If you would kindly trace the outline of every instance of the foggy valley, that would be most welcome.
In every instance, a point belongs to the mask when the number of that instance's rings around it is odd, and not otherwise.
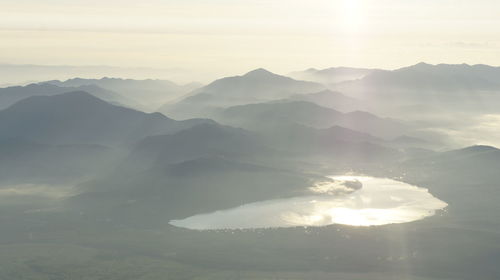
[[[497,117],[500,68],[478,65],[440,65],[418,64],[393,71],[356,69],[345,71],[325,70],[294,72],[292,76],[308,79],[300,80],[259,69],[241,75],[221,78],[206,85],[178,85],[167,80],[95,79],[75,78],[64,81],[51,80],[0,89],[0,159],[1,279],[269,279],[496,279],[500,272],[496,264],[500,258],[500,224],[498,218],[500,151],[494,147],[498,139],[475,140],[485,136],[481,131],[498,124],[478,121],[486,116]]]
[[[500,280],[500,0],[424,0],[237,0],[104,0],[0,0],[0,280]]]

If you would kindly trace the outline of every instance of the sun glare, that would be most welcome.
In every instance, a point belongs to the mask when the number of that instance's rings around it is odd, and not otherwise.
[[[364,22],[364,18],[362,8],[362,0],[343,0],[342,6],[341,17],[341,22],[343,31],[348,32],[355,32],[360,31]]]

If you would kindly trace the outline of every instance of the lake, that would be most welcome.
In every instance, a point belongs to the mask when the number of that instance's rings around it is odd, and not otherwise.
[[[178,227],[196,230],[239,229],[274,228],[304,226],[325,226],[335,224],[340,224],[356,226],[379,226],[389,224],[413,222],[434,215],[437,211],[446,207],[447,203],[433,196],[427,189],[387,178],[379,178],[364,176],[327,176],[330,180],[316,183],[308,189],[309,195],[295,197],[283,199],[276,199],[251,203],[234,208],[196,215],[183,219],[170,221],[170,224]]]

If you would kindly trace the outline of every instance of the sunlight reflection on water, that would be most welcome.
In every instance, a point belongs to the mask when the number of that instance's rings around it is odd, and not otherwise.
[[[235,208],[197,215],[180,220],[173,220],[169,223],[178,227],[198,230],[219,229],[238,229],[261,228],[306,226],[324,226],[334,224],[341,224],[357,226],[372,226],[416,221],[435,214],[436,210],[443,209],[447,204],[431,195],[427,189],[414,186],[390,179],[361,176],[331,176],[332,182],[322,182],[310,188],[314,195],[264,201],[247,204]]]

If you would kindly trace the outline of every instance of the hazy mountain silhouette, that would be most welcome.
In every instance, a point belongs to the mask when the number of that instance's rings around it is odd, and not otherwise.
[[[293,100],[297,100],[310,102],[321,106],[335,109],[343,112],[350,111],[359,110],[363,108],[364,106],[361,101],[351,97],[349,97],[339,92],[329,90],[325,90],[316,93],[302,94],[293,95],[288,99]]]
[[[360,79],[374,72],[378,71],[378,69],[357,68],[345,67],[330,67],[332,68],[320,69],[310,68],[303,71],[299,71],[291,72],[288,76],[296,79],[316,82],[321,83],[327,85],[351,80],[355,80]]]
[[[498,68],[486,66],[420,64],[393,71],[377,70],[362,74],[366,69],[326,69],[323,83],[338,79],[350,79],[327,87],[343,87],[342,91],[328,90],[318,83],[294,80],[259,69],[240,76],[224,78],[198,90],[192,90],[177,103],[164,108],[182,116],[205,115],[216,118],[177,121],[158,113],[146,113],[128,108],[138,99],[148,102],[135,107],[151,107],[166,96],[162,89],[178,86],[151,80],[141,81],[114,79],[89,80],[77,79],[0,90],[0,104],[12,104],[0,113],[0,279],[46,279],[70,277],[78,279],[138,278],[207,278],[382,279],[497,279],[500,237],[499,208],[500,150],[490,146],[473,146],[460,149],[440,145],[439,139],[428,136],[434,131],[442,131],[458,141],[467,136],[457,133],[462,127],[478,138],[490,138],[478,131],[481,125],[494,132],[498,116],[476,107],[476,111],[463,113],[470,99],[496,106]],[[310,188],[329,179],[323,176],[355,174],[392,179],[424,188],[415,197],[429,193],[447,203],[447,208],[416,222],[365,227],[334,224],[323,227],[302,227],[304,220],[324,219],[323,215],[298,214],[288,229],[275,229],[195,231],[176,227],[168,221],[256,202],[282,198],[318,195],[322,199],[343,200],[340,194],[313,194]],[[358,202],[385,213],[369,195],[353,194],[352,205],[346,200],[346,211],[357,209]],[[399,190],[387,196],[392,206],[401,205]],[[53,189],[62,190],[67,187],[72,191],[53,198],[46,195]],[[418,122],[412,122],[401,108],[413,108]],[[436,111],[450,119],[440,122],[432,114]],[[347,222],[357,223],[359,217],[347,215]],[[314,77],[322,77],[321,70],[310,70]],[[307,198],[308,203],[322,202]]]
[[[132,176],[125,174],[119,177],[113,175],[89,182],[84,186],[91,190],[73,198],[71,205],[77,209],[83,209],[91,215],[96,211],[100,217],[108,217],[118,222],[130,224],[140,224],[155,225],[159,219],[167,221],[174,218],[186,217],[192,215],[240,205],[265,199],[290,196],[304,191],[311,182],[321,177],[242,162],[217,156],[207,156],[173,164],[161,165],[136,173]]]
[[[337,125],[356,130],[369,133],[379,137],[391,138],[401,135],[406,129],[402,123],[391,119],[380,118],[367,112],[357,111],[346,113],[342,113],[334,109],[323,107],[313,103],[304,101],[284,101],[252,104],[229,107],[216,115],[217,120],[233,125],[241,125],[255,129],[277,123],[288,124],[294,123],[319,128],[326,128]]]
[[[480,111],[484,112],[493,111],[498,111],[497,105],[500,99],[497,93],[500,89],[500,67],[495,67],[484,65],[450,64],[444,64],[432,65],[424,63],[420,63],[415,65],[391,71],[376,71],[359,80],[340,83],[332,86],[343,93],[361,100],[370,105],[369,109],[375,112],[384,112],[403,115],[412,113],[417,114],[423,110],[417,108],[424,107],[424,111],[433,111],[437,113],[445,112],[450,113],[454,110]]]
[[[500,175],[497,170],[500,170],[500,150],[494,147],[478,145],[459,149],[430,155],[430,156],[417,157],[404,163],[402,168],[410,170],[418,170],[428,177],[441,176],[450,176],[449,180],[455,182],[469,183],[475,185],[485,184],[488,185],[492,182],[500,180]]]
[[[272,156],[272,152],[270,148],[264,146],[255,135],[242,129],[214,124],[200,124],[174,134],[164,135],[150,136],[139,142],[135,147],[127,161],[133,165],[142,168],[155,164],[159,164],[163,165],[209,156],[217,156],[234,159],[253,159],[264,156],[268,157]]]
[[[0,138],[17,138],[49,144],[99,144],[116,146],[133,143],[149,135],[171,133],[187,128],[200,123],[211,122],[206,120],[199,120],[177,121],[170,119],[159,113],[149,114],[122,107],[112,105],[85,92],[80,91],[51,96],[36,96],[25,99],[0,112]]]
[[[202,79],[207,79],[199,73],[195,74],[187,69],[175,68],[160,68],[138,67],[121,67],[101,65],[46,65],[24,64],[10,64],[0,63],[0,73],[3,83],[7,83],[16,85],[25,84],[27,81],[36,82],[51,80],[64,80],[71,79],[75,77],[83,77],[97,79],[104,77],[116,77],[137,79],[158,78],[167,77],[170,79],[190,82],[190,81]]]
[[[151,80],[153,79],[141,80],[113,78],[91,79],[74,78],[64,81],[52,81],[44,82],[59,86],[69,87],[92,86],[92,85],[116,92],[129,100],[134,101],[126,105],[139,109],[149,111],[153,111],[163,104],[169,101],[174,100],[201,86],[200,84],[194,83],[183,85],[178,85],[170,81],[164,80]]]
[[[355,81],[351,83],[360,83],[367,87],[375,87],[406,88],[424,90],[488,90],[500,88],[500,82],[498,78],[500,75],[500,67],[495,67],[484,65],[452,64],[443,64],[433,65],[425,63],[420,63],[415,65],[398,69],[393,71],[377,71],[370,74],[359,81]]]
[[[391,147],[390,143],[380,138],[361,132],[338,126],[334,126],[327,128],[319,129],[297,124],[278,124],[265,129],[259,130],[258,132],[262,139],[265,139],[266,143],[291,158],[325,162],[335,166],[342,166],[349,163],[353,167],[359,163],[375,162],[373,161],[382,162],[389,160],[394,160],[401,156],[399,152]]]
[[[130,105],[131,101],[112,91],[104,89],[94,85],[87,85],[72,87],[66,87],[49,84],[30,84],[26,86],[16,86],[4,88],[0,88],[0,109],[4,109],[21,100],[33,96],[48,96],[60,94],[73,91],[85,91],[99,98],[112,103],[126,105]]]
[[[322,85],[311,82],[299,81],[272,73],[264,69],[257,69],[240,76],[228,77],[217,80],[206,86],[195,91],[189,96],[174,104],[167,104],[159,110],[175,117],[183,118],[209,114],[215,109],[228,106],[274,100],[288,97],[295,94],[317,92],[326,89]]]

